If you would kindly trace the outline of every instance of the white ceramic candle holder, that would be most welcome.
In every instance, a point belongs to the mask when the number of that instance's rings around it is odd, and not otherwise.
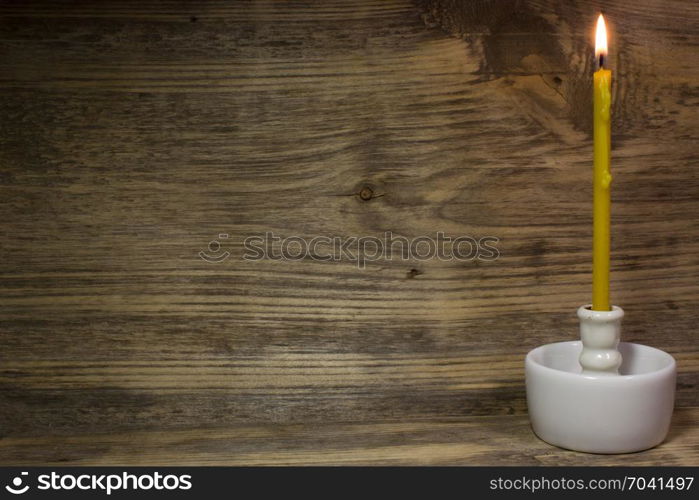
[[[676,376],[676,363],[672,356],[661,350],[638,344],[619,342],[623,310],[615,306],[609,311],[592,311],[590,305],[579,308],[581,341],[560,342],[541,346],[528,352],[525,363],[527,401],[530,418],[534,432],[543,440],[556,446],[577,451],[606,454],[636,452],[656,446],[664,440],[668,431],[673,410]]]

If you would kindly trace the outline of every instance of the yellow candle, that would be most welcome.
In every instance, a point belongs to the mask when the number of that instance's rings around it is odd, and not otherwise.
[[[612,179],[610,168],[611,135],[610,129],[611,87],[611,71],[603,68],[607,53],[607,43],[605,23],[601,14],[597,24],[596,49],[596,58],[600,67],[594,74],[594,130],[593,134],[594,142],[593,237],[593,291],[592,310],[610,311],[609,286],[610,254],[610,186]]]

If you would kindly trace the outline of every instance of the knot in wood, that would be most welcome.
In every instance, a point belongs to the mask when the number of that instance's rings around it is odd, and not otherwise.
[[[367,201],[371,199],[372,199],[374,193],[372,189],[370,187],[366,186],[361,189],[359,193],[359,196],[362,200]]]

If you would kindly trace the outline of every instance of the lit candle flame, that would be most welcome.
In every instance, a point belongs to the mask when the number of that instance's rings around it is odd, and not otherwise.
[[[607,38],[606,27],[604,19],[601,13],[598,18],[596,30],[595,56],[599,63],[600,67],[602,67],[608,51],[607,44]]]

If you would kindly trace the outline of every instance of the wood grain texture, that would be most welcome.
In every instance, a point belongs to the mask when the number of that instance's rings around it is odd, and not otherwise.
[[[384,422],[247,425],[209,428],[85,434],[58,437],[4,438],[2,463],[27,463],[51,466],[74,465],[237,465],[497,465],[509,466],[610,465],[640,466],[666,464],[697,463],[699,451],[695,444],[699,438],[696,423],[699,413],[698,408],[681,408],[674,414],[672,431],[663,445],[649,451],[619,456],[584,454],[555,448],[537,439],[532,433],[526,416],[467,417],[452,421],[404,421]]]
[[[0,2],[0,462],[6,464],[233,464],[286,463],[661,464],[696,465],[699,354],[694,337],[699,297],[699,191],[697,141],[699,10],[693,2],[641,0],[603,2],[613,34],[610,58],[614,74],[612,300],[626,309],[624,338],[665,349],[678,359],[677,415],[670,439],[657,449],[627,457],[595,457],[556,450],[537,441],[527,426],[522,359],[535,345],[577,337],[576,307],[589,301],[591,249],[590,39],[599,2],[399,0],[311,2],[48,2]],[[498,261],[382,260],[359,269],[355,262],[243,260],[243,239],[270,232],[283,236],[381,236],[387,231],[410,238],[443,232],[450,236],[498,236]],[[221,233],[229,258],[218,264],[205,263],[197,254]]]

